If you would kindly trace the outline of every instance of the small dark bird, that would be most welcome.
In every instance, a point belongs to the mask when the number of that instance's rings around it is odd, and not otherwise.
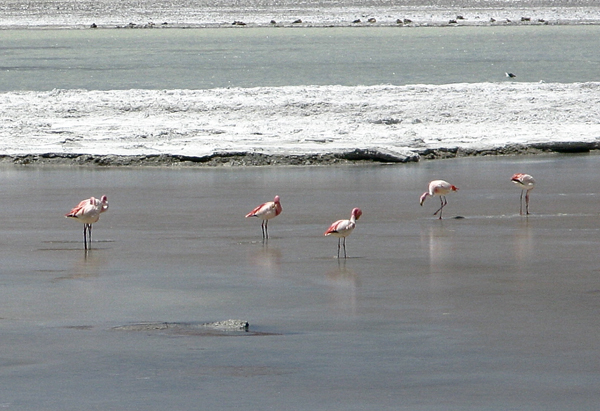
[[[505,73],[506,77],[511,78],[515,78],[516,76],[515,74],[508,72]]]

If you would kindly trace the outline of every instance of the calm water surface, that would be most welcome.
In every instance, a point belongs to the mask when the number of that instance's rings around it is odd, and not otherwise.
[[[505,81],[505,71],[517,73],[516,81],[577,82],[600,81],[600,26],[531,26],[520,27],[370,28],[282,28],[110,30],[4,30],[0,32],[0,91],[70,89],[201,89],[223,87],[248,87],[306,85],[343,85],[347,86],[389,84],[400,85],[420,83],[437,84]]]
[[[595,409],[600,401],[600,242],[599,205],[600,180],[589,178],[600,168],[600,155],[449,160],[397,166],[223,169],[160,169],[2,168],[2,198],[0,238],[0,328],[3,349],[0,358],[1,407],[14,410],[205,409],[369,410],[376,409],[439,410],[534,410]],[[204,322],[243,318],[258,335],[206,336],[112,330],[117,326],[145,321]],[[94,227],[94,247],[87,255],[82,251],[82,226],[62,216],[82,198],[102,194],[109,196],[110,208]],[[355,205],[365,212],[348,242],[349,260],[335,260],[336,240],[321,235],[335,219],[346,218]],[[260,221],[242,218],[254,206],[280,194],[284,213],[270,223],[271,241],[260,242]],[[451,195],[442,222],[432,216],[438,200],[417,201],[430,179],[445,178],[461,189]],[[518,216],[519,191],[509,183],[511,174],[522,171],[537,176],[529,217]]]

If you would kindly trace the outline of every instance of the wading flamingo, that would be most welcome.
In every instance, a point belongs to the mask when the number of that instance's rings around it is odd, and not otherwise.
[[[437,215],[439,211],[439,219],[442,219],[442,210],[447,203],[446,196],[450,192],[459,190],[458,188],[443,180],[435,180],[430,182],[427,192],[423,193],[420,198],[420,205],[422,206],[427,196],[440,196],[441,207],[432,215]]]
[[[525,198],[526,210],[526,214],[529,214],[528,206],[529,208],[529,192],[535,187],[535,182],[534,178],[530,175],[522,173],[517,173],[512,176],[511,180],[521,189],[520,202],[520,214],[523,215],[523,192],[526,192]]]
[[[262,231],[263,239],[268,239],[268,220],[273,218],[279,215],[282,211],[282,207],[280,201],[280,197],[276,195],[273,201],[262,204],[254,209],[245,216],[246,218],[253,217],[257,217],[263,220],[261,226]]]
[[[84,246],[85,250],[88,250],[88,241],[90,250],[91,249],[92,235],[92,224],[98,221],[101,213],[105,212],[109,207],[107,196],[103,195],[100,200],[93,197],[82,201],[68,213],[64,217],[76,219],[84,224],[83,232],[84,240]]]
[[[349,220],[339,220],[335,222],[325,231],[324,235],[327,236],[331,235],[338,238],[337,258],[339,259],[340,248],[343,238],[344,258],[347,258],[346,249],[346,237],[350,235],[356,226],[356,222],[360,217],[362,215],[362,211],[358,208],[354,208],[351,213],[351,216]]]

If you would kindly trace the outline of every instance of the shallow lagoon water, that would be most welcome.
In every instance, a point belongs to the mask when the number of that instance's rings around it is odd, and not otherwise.
[[[600,180],[593,178],[600,164],[600,155],[482,158],[403,165],[213,169],[18,168],[2,167],[0,304],[2,408],[19,410],[144,409],[246,409],[337,410],[404,409],[417,410],[594,409],[599,401],[600,230],[598,220]],[[188,335],[155,331],[114,331],[114,327],[143,322],[209,322],[231,318],[249,320],[251,333],[219,336]],[[108,195],[111,207],[94,226],[94,249],[84,254],[81,225],[62,216],[83,197]],[[355,205],[365,212],[347,242],[349,259],[336,260],[336,239],[321,236],[330,222],[347,217]],[[262,243],[259,220],[242,218],[249,210],[277,194],[282,198],[283,214],[270,223],[271,240]],[[418,199],[430,180],[443,177],[461,189],[449,196],[442,222],[431,216],[439,200],[430,198],[419,208]],[[519,192],[509,180],[514,172],[528,172],[537,178],[529,218],[518,215]]]
[[[337,28],[270,28],[163,30],[4,30],[0,44],[0,91],[70,89],[107,90],[120,89],[202,89],[232,87],[269,87],[315,85],[339,85],[343,86],[471,83],[509,81],[568,83],[598,81],[598,50],[600,46],[600,26],[529,26],[511,27]],[[516,73],[516,79],[505,78],[506,71]]]

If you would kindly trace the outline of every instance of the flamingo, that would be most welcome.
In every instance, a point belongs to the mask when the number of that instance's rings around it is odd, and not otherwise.
[[[325,231],[324,236],[332,235],[338,238],[337,258],[339,259],[340,247],[343,238],[344,258],[347,258],[346,249],[346,237],[350,235],[356,226],[356,222],[360,217],[362,215],[362,211],[358,208],[354,208],[351,213],[350,219],[346,220],[339,220],[335,222]]]
[[[254,209],[245,216],[245,218],[253,217],[257,217],[263,220],[261,226],[262,231],[263,239],[268,239],[268,220],[273,218],[279,215],[282,211],[282,207],[280,201],[280,197],[276,195],[273,201],[262,204]]]
[[[529,208],[529,192],[535,187],[535,182],[534,178],[530,175],[522,173],[517,173],[512,176],[511,180],[521,189],[520,202],[520,214],[523,215],[523,192],[526,191],[525,201],[526,207],[526,214],[529,214],[528,206]]]
[[[442,219],[442,210],[447,203],[446,196],[450,192],[459,190],[458,188],[443,180],[434,180],[429,183],[428,191],[422,194],[420,198],[420,205],[422,206],[427,196],[440,196],[441,206],[433,215],[437,215],[439,211],[439,219]]]
[[[76,219],[84,224],[83,232],[84,240],[84,246],[85,250],[88,250],[88,240],[89,242],[89,248],[91,248],[92,236],[92,224],[98,221],[101,213],[105,212],[109,207],[107,196],[103,195],[100,200],[93,197],[82,201],[68,213],[64,217]]]

